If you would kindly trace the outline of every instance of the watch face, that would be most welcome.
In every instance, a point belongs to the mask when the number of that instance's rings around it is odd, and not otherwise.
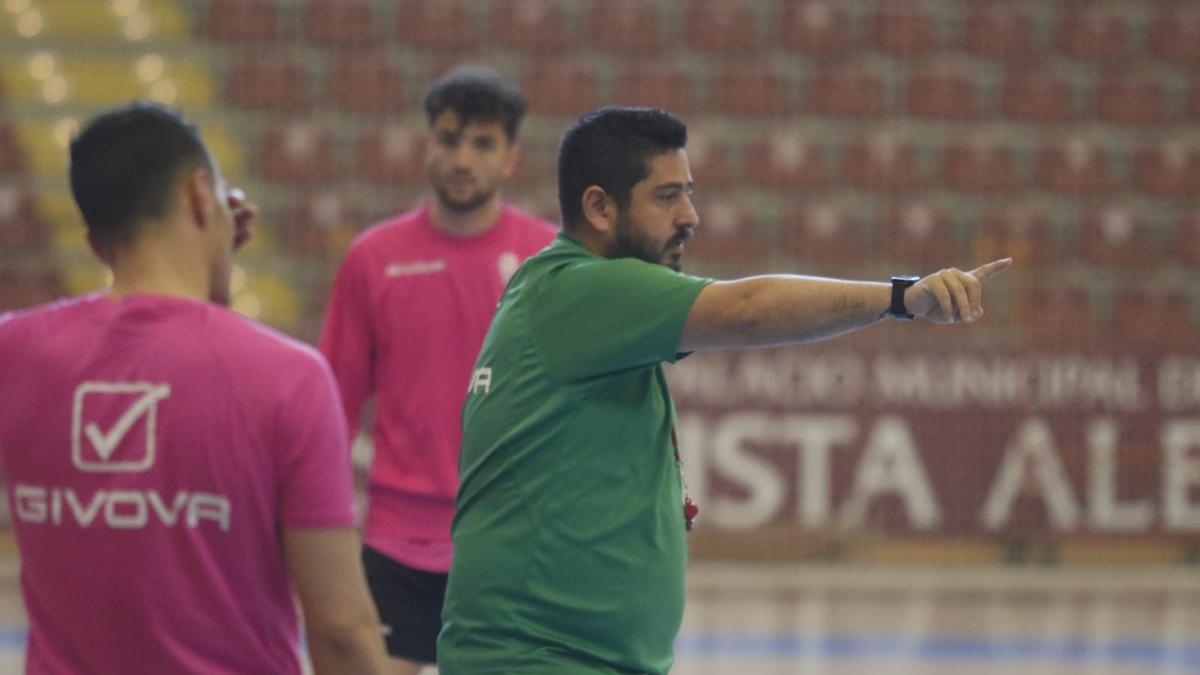
[[[907,275],[897,275],[892,277],[893,281],[909,283],[910,284],[915,283],[920,280],[921,277],[917,276]]]

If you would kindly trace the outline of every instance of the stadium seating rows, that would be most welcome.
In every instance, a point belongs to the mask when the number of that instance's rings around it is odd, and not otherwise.
[[[308,260],[334,261],[356,230],[417,195],[424,176],[419,98],[427,79],[460,59],[485,58],[520,79],[534,113],[522,134],[529,147],[512,190],[535,209],[552,214],[553,147],[566,120],[607,102],[664,106],[693,121],[689,152],[706,233],[691,244],[695,256],[715,260],[799,260],[807,264],[861,264],[869,258],[921,266],[964,255],[974,259],[1007,252],[1036,266],[1060,259],[1101,276],[1116,265],[1143,270],[1200,270],[1200,147],[1190,130],[1200,118],[1200,8],[1178,0],[1132,3],[1129,9],[1100,3],[892,3],[822,0],[669,0],[658,4],[631,0],[497,0],[488,4],[461,0],[205,0],[157,3],[32,0],[29,11],[0,18],[0,37],[8,44],[0,69],[0,95],[19,112],[0,122],[0,175],[19,174],[0,195],[0,243],[42,240],[31,218],[50,221],[44,202],[27,215],[41,176],[61,176],[63,125],[96,106],[147,94],[201,112],[203,130],[228,174],[248,177],[284,250]],[[1094,319],[1120,303],[1084,290],[1083,314]],[[1014,295],[1012,306],[1037,316],[1044,304],[1036,289]],[[292,321],[311,321],[304,303],[284,297],[278,301]],[[298,280],[299,296],[319,294],[324,272]],[[1075,300],[1056,296],[1050,306],[1068,308],[1055,321],[1070,324]],[[23,111],[49,106],[57,115],[36,121]],[[270,274],[265,286],[286,297],[286,282]],[[112,38],[127,44],[125,50],[89,48]],[[205,46],[185,53],[178,46],[193,38]]]

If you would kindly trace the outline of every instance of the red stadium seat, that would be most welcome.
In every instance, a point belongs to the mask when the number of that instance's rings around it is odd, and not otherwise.
[[[1042,70],[1027,70],[1010,73],[1002,87],[1001,98],[1001,107],[1006,115],[1017,120],[1039,122],[1060,122],[1069,120],[1075,117],[1071,88],[1065,80],[1049,72]]]
[[[303,10],[302,19],[302,32],[307,41],[320,45],[351,46],[367,45],[375,42],[376,36],[371,8],[364,0],[309,0]]]
[[[837,205],[826,203],[802,203],[785,216],[783,248],[794,256],[809,263],[847,263],[867,259],[873,254],[863,240],[861,232],[850,214]]]
[[[561,61],[550,61],[536,64],[527,74],[524,80],[524,89],[530,111],[539,114],[577,116],[596,108],[598,99],[592,74],[580,64]]]
[[[617,93],[618,102],[623,105],[629,105],[661,108],[679,114],[685,115],[693,111],[695,106],[694,87],[685,73],[668,67],[637,64],[628,69],[622,76],[618,84]]]
[[[715,189],[723,185],[739,172],[731,164],[732,158],[728,147],[716,140],[717,136],[695,129],[689,128],[686,152],[688,156],[690,170],[701,191]]]
[[[722,52],[751,49],[760,46],[753,16],[748,6],[731,4],[715,0],[699,0],[688,4],[685,10],[684,29],[688,46],[697,50]]]
[[[831,117],[860,117],[878,115],[883,110],[883,86],[878,76],[862,67],[853,64],[824,68],[818,71],[809,89],[814,109],[820,114]]]
[[[519,137],[521,151],[519,159],[512,174],[505,182],[506,190],[510,188],[519,189],[528,187],[534,190],[555,184],[556,176],[557,140],[546,141],[533,138]]]
[[[0,174],[21,172],[25,166],[24,154],[17,140],[13,126],[0,119]]]
[[[1118,291],[1113,298],[1110,315],[1110,329],[1122,345],[1129,348],[1159,351],[1163,349],[1191,349],[1200,341],[1200,337],[1193,319],[1191,306],[1184,292],[1178,288],[1153,289],[1127,288]]]
[[[1055,279],[1046,287],[1026,289],[1018,295],[1014,316],[1034,344],[1045,347],[1069,346],[1075,349],[1097,343],[1099,336],[1089,297],[1084,289],[1073,284]]]
[[[931,16],[920,9],[917,5],[909,3],[882,3],[882,8],[872,16],[872,30],[875,42],[878,48],[891,54],[907,56],[931,51],[938,46],[936,27]]]
[[[205,34],[211,39],[226,42],[267,42],[277,40],[280,36],[280,32],[276,4],[270,0],[211,0],[208,9]]]
[[[402,82],[402,74],[383,56],[366,56],[355,53],[342,55],[335,67],[329,73],[327,88],[332,99],[340,109],[368,113],[401,112],[407,110],[409,103]]]
[[[593,0],[587,26],[584,32],[596,47],[624,54],[637,54],[646,55],[656,53],[661,49],[663,40],[657,11],[653,6],[638,0]]]
[[[968,10],[962,46],[969,53],[1002,61],[1028,60],[1036,56],[1033,19],[1008,3],[997,2],[975,6]]]
[[[370,181],[382,185],[395,185],[425,181],[424,146],[424,134],[403,126],[389,126],[364,133],[358,141],[357,164],[358,173]]]
[[[259,58],[246,58],[234,66],[227,79],[228,100],[237,106],[250,109],[286,111],[305,108],[309,101],[309,77],[301,66],[281,55],[269,55]]]
[[[295,122],[281,126],[272,126],[265,131],[260,142],[258,153],[263,174],[274,181],[304,183],[327,180],[337,173],[332,141],[326,130],[305,122]]]
[[[849,23],[846,14],[837,4],[826,0],[801,0],[783,2],[780,18],[781,41],[786,49],[803,54],[818,55],[832,55],[847,52],[850,46]]]
[[[1020,266],[1037,265],[1056,258],[1057,254],[1050,241],[1048,224],[1041,214],[1021,205],[1010,205],[991,210],[983,215],[976,229],[973,250],[974,260],[988,261],[1011,256]]]
[[[14,183],[0,183],[0,249],[11,250],[22,248],[43,246],[48,239],[46,229],[37,216],[32,192]]]
[[[813,145],[810,140],[797,133],[770,133],[751,145],[749,152],[748,165],[751,176],[757,184],[765,187],[792,190],[810,189],[824,184],[828,177],[825,167],[822,149]]]
[[[1177,141],[1169,141],[1157,145],[1144,147],[1137,153],[1134,163],[1134,183],[1140,189],[1155,196],[1174,197],[1184,197],[1200,193],[1200,158],[1196,149]]]
[[[921,183],[917,165],[915,148],[908,142],[892,134],[882,133],[854,142],[846,154],[845,167],[846,175],[851,184],[860,189],[872,191],[891,191],[912,189]]]
[[[1178,223],[1172,242],[1172,250],[1179,261],[1190,268],[1200,269],[1200,210],[1193,210]]]
[[[886,250],[893,261],[930,265],[945,265],[946,261],[960,259],[959,246],[953,235],[949,221],[945,214],[928,204],[921,202],[910,202],[894,206],[889,210],[884,223]]]
[[[686,255],[733,264],[744,264],[749,268],[769,245],[755,226],[748,211],[734,196],[708,194],[697,197],[695,204],[699,218],[700,226],[694,239],[686,245]]]
[[[462,0],[409,0],[399,7],[397,23],[397,33],[403,42],[416,47],[437,50],[462,50],[470,47],[477,41],[468,24],[467,13]]]
[[[758,116],[783,115],[791,110],[788,88],[765,64],[739,64],[728,67],[720,72],[716,80],[714,102],[717,109],[729,115],[738,116]]]
[[[1096,106],[1101,118],[1107,121],[1118,124],[1157,124],[1168,120],[1166,94],[1158,82],[1143,78],[1124,78],[1110,76],[1103,80],[1098,88]]]
[[[968,120],[978,116],[979,97],[975,80],[965,73],[949,71],[919,72],[909,80],[906,92],[906,103],[908,111],[916,115],[933,118],[956,120]]]
[[[551,0],[501,0],[497,3],[492,3],[492,31],[499,43],[510,49],[540,53],[561,51],[571,42],[561,5]]]
[[[953,142],[946,148],[943,166],[943,181],[952,189],[972,192],[1013,190],[1018,186],[1019,181],[1013,162],[1013,153],[1011,147],[979,136]]]
[[[1095,4],[1076,7],[1066,4],[1058,29],[1058,38],[1061,51],[1071,57],[1086,61],[1108,61],[1124,56],[1128,48],[1127,26],[1124,17]]]
[[[1037,174],[1040,184],[1049,190],[1066,193],[1095,193],[1108,188],[1107,161],[1101,149],[1089,142],[1080,138],[1071,138],[1064,141],[1046,146],[1039,152]]]
[[[1164,7],[1155,19],[1147,41],[1153,53],[1164,60],[1177,64],[1194,67],[1200,60],[1200,7],[1181,4],[1174,7]]]
[[[306,192],[289,201],[293,204],[284,221],[287,225],[281,229],[281,239],[284,246],[297,253],[320,256],[343,251],[356,232],[364,226],[359,212],[352,200],[341,194],[330,191],[321,191],[311,194]]]
[[[1146,228],[1131,209],[1110,207],[1084,213],[1079,224],[1079,247],[1086,261],[1096,266],[1136,266],[1145,264],[1150,261],[1151,255]]]

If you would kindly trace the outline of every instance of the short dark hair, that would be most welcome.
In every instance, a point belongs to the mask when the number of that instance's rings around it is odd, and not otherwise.
[[[424,106],[428,121],[431,125],[437,117],[447,109],[455,111],[464,125],[473,121],[496,121],[502,124],[510,142],[516,138],[526,110],[526,103],[520,90],[487,66],[467,65],[452,69],[430,85],[425,94]]]
[[[586,114],[565,131],[558,153],[558,192],[563,227],[573,227],[582,220],[582,197],[587,188],[594,185],[599,186],[623,208],[628,208],[633,186],[649,175],[649,160],[665,152],[685,148],[687,140],[687,126],[682,120],[661,109],[622,107],[606,107]]]
[[[87,226],[91,242],[103,251],[126,245],[137,236],[140,224],[145,220],[165,216],[171,207],[172,184],[183,170],[199,167],[214,171],[212,160],[195,127],[186,121],[179,112],[153,102],[138,101],[104,111],[89,121],[70,145],[70,180],[73,196]]]

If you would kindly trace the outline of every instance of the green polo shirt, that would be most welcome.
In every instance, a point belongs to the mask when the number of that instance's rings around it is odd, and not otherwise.
[[[677,273],[663,266],[630,259],[605,260],[565,233],[520,268],[507,287],[481,351],[463,411],[462,475],[453,527],[454,554],[438,647],[439,669],[443,675],[617,673],[666,673],[673,661],[672,648],[683,612],[686,547],[680,478],[671,437],[675,412],[660,364],[677,360],[676,350],[685,320],[697,295],[710,280]]]

